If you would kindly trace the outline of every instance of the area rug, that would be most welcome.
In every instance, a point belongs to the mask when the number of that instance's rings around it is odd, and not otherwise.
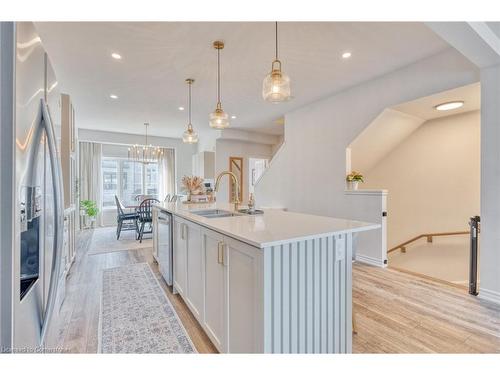
[[[142,249],[147,248],[151,248],[153,245],[151,237],[151,234],[145,234],[142,243],[135,239],[136,231],[122,231],[119,240],[116,239],[116,227],[104,227],[102,228],[93,229],[92,240],[88,251],[88,255],[92,255],[112,252]]]
[[[196,353],[195,348],[179,318],[147,263],[138,263],[130,265],[103,270],[103,285],[101,301],[101,312],[99,326],[99,353]]]

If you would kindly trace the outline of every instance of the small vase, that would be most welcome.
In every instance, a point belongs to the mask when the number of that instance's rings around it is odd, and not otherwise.
[[[348,189],[351,190],[358,190],[359,182],[360,181],[348,181]]]

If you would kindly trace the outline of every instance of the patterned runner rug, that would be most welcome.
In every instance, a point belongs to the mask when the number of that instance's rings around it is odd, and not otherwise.
[[[104,353],[195,353],[196,350],[179,318],[147,262],[104,270],[103,277],[103,287],[101,303],[101,313],[99,325],[99,352]]]

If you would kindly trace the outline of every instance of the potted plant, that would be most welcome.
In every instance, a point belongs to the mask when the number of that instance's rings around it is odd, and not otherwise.
[[[349,190],[357,190],[358,188],[359,182],[364,182],[364,180],[363,175],[355,171],[352,171],[351,173],[346,176],[347,185]]]
[[[83,200],[81,201],[80,202],[80,206],[81,210],[83,210],[86,216],[90,218],[91,224],[91,228],[94,228],[96,218],[99,212],[99,210],[95,201],[89,200]]]

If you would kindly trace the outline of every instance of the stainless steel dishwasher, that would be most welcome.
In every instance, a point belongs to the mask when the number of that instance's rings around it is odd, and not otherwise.
[[[172,287],[173,273],[173,244],[172,239],[173,227],[172,216],[171,214],[160,210],[158,213],[158,226],[157,230],[158,250],[158,261],[160,273],[168,285]]]

